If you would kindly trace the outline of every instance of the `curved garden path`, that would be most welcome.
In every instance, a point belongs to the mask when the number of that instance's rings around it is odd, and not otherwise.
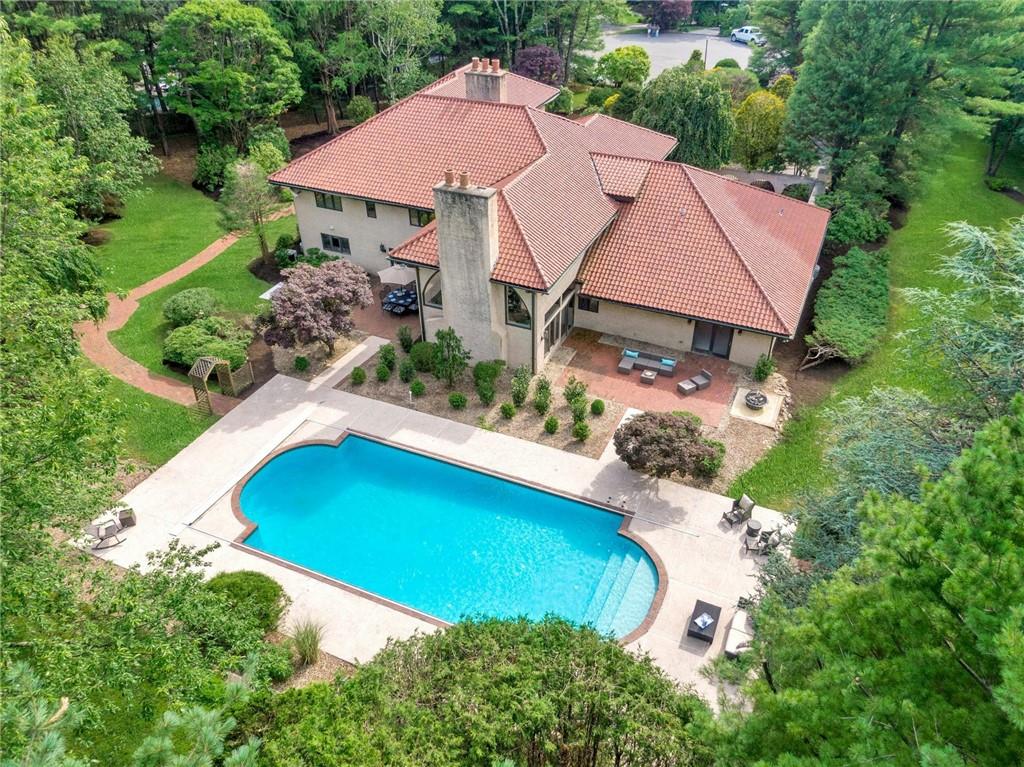
[[[123,300],[114,293],[107,293],[108,313],[100,322],[84,321],[75,325],[81,348],[87,358],[124,382],[153,395],[187,406],[195,404],[195,397],[189,383],[155,373],[120,352],[110,341],[108,334],[123,327],[138,307],[142,298],[179,280],[214,259],[241,238],[247,232],[237,231],[222,236],[191,258],[168,271],[131,290]],[[224,415],[242,400],[211,391],[211,405],[216,415]],[[293,213],[289,206],[274,213],[270,218],[276,219]]]

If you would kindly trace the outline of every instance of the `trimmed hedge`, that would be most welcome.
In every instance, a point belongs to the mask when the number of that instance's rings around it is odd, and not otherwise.
[[[237,571],[218,574],[205,584],[207,588],[215,593],[224,595],[234,609],[252,614],[263,632],[267,633],[276,629],[289,601],[280,584],[270,577],[256,571]]]

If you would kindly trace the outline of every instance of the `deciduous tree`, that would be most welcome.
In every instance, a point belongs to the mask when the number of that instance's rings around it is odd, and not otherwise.
[[[560,82],[563,72],[563,63],[561,58],[555,50],[545,45],[538,45],[525,48],[518,52],[514,69],[516,73],[544,83],[555,85]]]
[[[720,467],[724,452],[722,444],[702,437],[700,418],[688,413],[666,413],[646,412],[631,419],[617,429],[613,439],[617,455],[633,470],[656,477],[668,477],[673,475],[714,476]]]
[[[391,104],[427,83],[428,79],[422,67],[422,60],[433,46],[444,40],[451,31],[440,20],[441,0],[378,0],[360,5],[360,27],[372,46],[374,53],[373,70],[383,85],[385,97]]]
[[[348,260],[337,259],[315,267],[305,263],[282,271],[286,283],[272,297],[274,317],[272,327],[265,333],[268,343],[288,346],[318,342],[330,347],[339,335],[351,332],[354,326],[351,314],[353,307],[368,307],[373,301],[368,274]]]
[[[220,200],[223,225],[230,230],[251,227],[257,237],[262,258],[269,266],[273,266],[273,256],[266,238],[266,224],[277,200],[273,191],[267,181],[267,171],[251,159],[235,162],[230,168],[226,175],[224,188]]]
[[[448,328],[437,331],[433,348],[433,372],[439,379],[444,380],[450,388],[467,368],[471,355],[471,351],[464,348],[462,340],[453,329]]]
[[[647,51],[640,46],[633,45],[620,47],[602,56],[599,63],[599,70],[604,78],[611,82],[614,86],[620,87],[627,83],[638,85],[643,85],[650,73],[651,62]]]
[[[748,96],[741,104],[735,115],[736,129],[734,141],[733,157],[749,170],[766,170],[781,166],[781,148],[782,130],[785,120],[785,102],[780,98],[767,91],[759,91]]]

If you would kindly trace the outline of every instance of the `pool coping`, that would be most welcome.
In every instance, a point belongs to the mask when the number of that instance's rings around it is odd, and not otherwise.
[[[437,617],[336,578],[328,576],[250,546],[243,543],[259,526],[245,515],[240,506],[241,492],[250,479],[267,464],[280,455],[302,447],[313,446],[338,447],[350,435],[461,468],[510,482],[619,515],[622,519],[617,533],[638,545],[654,564],[658,578],[658,586],[647,614],[634,630],[617,640],[622,647],[640,638],[651,628],[659,613],[666,595],[668,583],[668,573],[663,561],[656,551],[629,527],[630,521],[635,518],[635,512],[596,500],[563,491],[529,480],[414,447],[401,444],[351,428],[345,428],[337,439],[311,439],[278,446],[264,457],[234,485],[231,495],[231,512],[244,529],[230,542],[231,546],[302,574],[442,628],[453,625]]]

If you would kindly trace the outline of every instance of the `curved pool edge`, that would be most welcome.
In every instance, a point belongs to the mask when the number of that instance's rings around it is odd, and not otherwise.
[[[341,580],[323,574],[245,544],[246,540],[259,526],[245,515],[241,508],[240,498],[245,485],[265,466],[280,455],[303,447],[316,446],[338,447],[350,435],[454,466],[486,475],[580,503],[620,516],[622,521],[616,533],[636,544],[649,557],[655,568],[658,579],[658,585],[647,614],[635,629],[616,641],[621,647],[634,642],[648,631],[657,617],[666,596],[668,576],[663,560],[647,541],[628,528],[635,515],[632,511],[556,489],[525,479],[465,462],[418,448],[400,444],[355,429],[346,429],[336,440],[318,439],[303,440],[277,447],[264,457],[234,485],[231,495],[231,511],[236,520],[243,526],[243,530],[230,542],[231,546],[353,594],[443,628],[451,626],[450,622]]]

